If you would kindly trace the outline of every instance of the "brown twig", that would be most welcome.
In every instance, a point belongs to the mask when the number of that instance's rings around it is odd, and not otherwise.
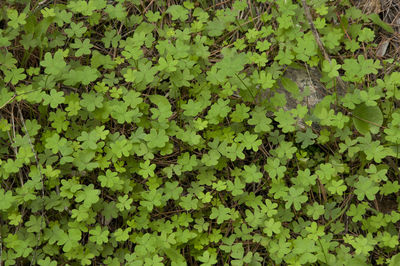
[[[307,20],[309,24],[315,40],[316,40],[318,46],[324,57],[326,61],[331,62],[331,60],[329,56],[324,47],[319,35],[318,31],[316,30],[310,10],[306,3],[306,0],[302,0],[302,3]],[[345,85],[343,81],[340,77],[337,77],[337,83],[338,81],[340,87],[343,89],[345,88]]]
[[[143,12],[143,14],[147,13],[147,12],[152,4],[153,4],[154,0],[151,0],[150,2],[145,8]]]
[[[0,105],[0,109],[1,109],[7,105],[9,103],[14,100],[17,95],[15,94],[1,106]]]
[[[37,242],[38,244],[41,236],[42,228],[43,221],[45,224],[44,217],[44,208],[45,210],[44,202],[44,198],[45,194],[44,189],[44,180],[43,175],[41,171],[41,165],[40,165],[38,157],[32,142],[31,137],[27,129],[25,122],[19,103],[17,103],[18,112],[20,116],[21,122],[28,137],[29,143],[31,147],[31,149],[34,155],[35,160],[41,180],[42,186],[41,190],[42,202],[42,209],[40,225],[40,229],[37,236]],[[32,266],[36,256],[36,252],[38,247],[38,245],[36,245],[34,250],[34,254],[32,257],[31,264]]]

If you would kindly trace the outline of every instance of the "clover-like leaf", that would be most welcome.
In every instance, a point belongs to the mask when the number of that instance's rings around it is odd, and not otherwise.
[[[221,205],[219,205],[218,208],[213,207],[211,213],[210,218],[213,219],[217,218],[217,223],[220,224],[227,220],[231,218],[230,211],[231,211],[230,209],[225,207]]]
[[[363,200],[365,196],[369,200],[374,200],[375,198],[375,194],[379,191],[379,187],[374,184],[369,178],[362,176],[360,176],[356,184],[355,183],[355,188],[356,188],[354,192],[357,196],[358,201],[359,200]]]
[[[66,69],[67,65],[65,61],[64,60],[64,52],[61,50],[57,50],[53,57],[48,51],[45,55],[44,60],[40,62],[40,65],[45,67],[45,73],[53,75],[57,75],[61,73]]]

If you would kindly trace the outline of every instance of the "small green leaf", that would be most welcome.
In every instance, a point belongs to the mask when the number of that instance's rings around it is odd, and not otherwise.
[[[188,17],[188,10],[186,10],[183,6],[179,5],[171,5],[167,10],[166,12],[172,15],[172,20],[178,20],[185,21]]]
[[[363,103],[359,105],[358,105],[353,112],[353,122],[357,130],[362,134],[366,134],[369,132],[376,134],[378,133],[379,129],[383,122],[383,116],[381,111],[379,107],[377,106],[368,106]]]
[[[379,26],[383,29],[390,33],[394,33],[394,31],[392,27],[383,21],[382,20],[377,13],[373,13],[369,15],[368,14],[368,18],[375,24]]]
[[[220,224],[224,222],[225,220],[229,220],[231,218],[230,211],[231,211],[230,209],[225,207],[221,205],[219,205],[218,208],[213,207],[212,210],[211,214],[209,217],[212,219],[216,219],[217,217],[217,223]]]
[[[389,266],[393,266],[400,265],[400,253],[399,253],[395,255],[390,259],[390,261]]]
[[[282,86],[289,92],[290,92],[294,99],[298,97],[300,93],[299,88],[297,84],[298,83],[296,83],[290,79],[285,77],[282,77],[281,80]]]
[[[366,197],[371,201],[375,199],[375,194],[379,191],[379,187],[370,179],[366,177],[362,176],[360,176],[358,181],[355,185],[354,187],[356,188],[354,192],[357,196],[358,201],[359,200],[363,200],[365,196]]]
[[[53,75],[57,75],[61,73],[66,69],[67,65],[65,61],[64,60],[64,54],[62,50],[57,50],[57,53],[56,51],[53,58],[51,54],[52,53],[47,52],[43,61],[40,62],[41,66],[45,67],[45,73],[48,74]]]

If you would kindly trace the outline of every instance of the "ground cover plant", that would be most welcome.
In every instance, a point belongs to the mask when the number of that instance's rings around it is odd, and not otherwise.
[[[193,1],[95,0],[6,0],[0,3],[0,265],[374,265],[399,265],[399,213],[400,77],[397,51],[397,28],[389,26],[384,7],[366,10],[361,2],[320,0]],[[286,95],[276,89],[282,85],[299,103],[309,92],[283,76],[288,67],[320,70],[327,95],[311,109],[306,103],[286,110]],[[270,95],[259,98],[267,89]]]

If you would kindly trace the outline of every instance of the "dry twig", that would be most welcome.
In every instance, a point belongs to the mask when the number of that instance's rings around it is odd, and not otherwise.
[[[306,0],[302,0],[302,3],[307,20],[310,26],[311,30],[319,48],[323,55],[326,61],[331,62],[331,60],[324,47],[319,35],[318,31],[316,30],[310,10],[306,3]],[[343,81],[340,77],[337,77],[337,81],[339,85],[342,89],[345,89],[345,85]]]

